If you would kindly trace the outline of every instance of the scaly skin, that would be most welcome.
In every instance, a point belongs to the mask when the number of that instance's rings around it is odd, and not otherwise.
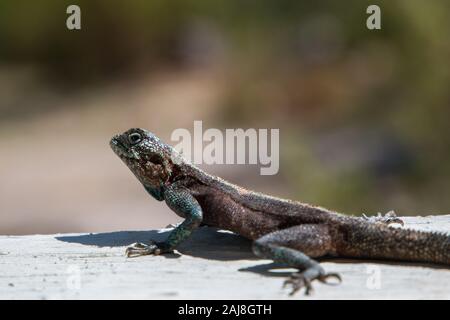
[[[185,160],[172,148],[147,130],[135,128],[112,138],[110,144],[115,153],[120,157],[152,196],[159,201],[165,201],[174,212],[186,219],[172,231],[165,242],[147,245],[138,244],[127,249],[127,256],[136,256],[171,252],[201,224],[229,230],[253,240],[253,251],[257,256],[271,259],[301,270],[290,277],[285,283],[293,286],[292,294],[304,287],[307,295],[311,290],[311,281],[316,279],[323,282],[330,277],[341,279],[338,274],[327,274],[314,258],[326,256],[425,262],[450,265],[450,236],[443,234],[415,231],[389,227],[390,223],[404,223],[391,212],[384,216],[359,218],[346,216],[326,209],[299,202],[277,198],[244,189],[202,171]]]

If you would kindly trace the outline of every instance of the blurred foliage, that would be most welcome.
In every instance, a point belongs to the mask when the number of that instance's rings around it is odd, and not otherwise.
[[[170,69],[179,72],[187,68],[220,65],[225,72],[227,83],[216,126],[270,127],[281,128],[283,160],[282,172],[290,183],[297,187],[302,199],[351,212],[389,210],[391,206],[423,212],[448,212],[450,183],[450,39],[449,0],[428,1],[418,0],[375,1],[382,9],[382,30],[370,31],[365,27],[366,7],[374,1],[355,0],[339,1],[204,0],[63,1],[59,0],[19,1],[1,0],[0,5],[0,62],[4,65],[34,64],[55,87],[79,85],[92,86],[103,81]],[[77,3],[82,9],[82,31],[74,32],[65,29],[66,6]]]

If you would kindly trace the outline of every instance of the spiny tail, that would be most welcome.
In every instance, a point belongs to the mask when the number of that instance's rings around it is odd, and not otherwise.
[[[346,233],[347,237],[346,241],[347,245],[345,250],[348,255],[355,257],[359,257],[402,261],[425,262],[450,265],[450,235],[436,232],[427,232],[408,229],[395,228],[371,223],[364,222],[346,229]]]

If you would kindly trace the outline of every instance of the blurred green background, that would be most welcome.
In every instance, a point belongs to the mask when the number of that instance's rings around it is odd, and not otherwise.
[[[269,1],[199,0],[65,1],[57,0],[23,1],[1,0],[0,9],[0,234],[45,233],[157,228],[179,220],[163,205],[150,198],[128,170],[109,149],[108,142],[112,135],[132,127],[145,127],[170,142],[170,133],[177,128],[192,129],[194,120],[203,120],[203,128],[280,128],[280,172],[275,176],[260,176],[257,166],[202,166],[206,170],[246,187],[323,206],[349,214],[386,212],[392,209],[401,215],[449,214],[450,196],[450,35],[450,1],[397,0],[393,1]],[[380,5],[382,12],[382,30],[366,29],[366,7],[371,4]],[[75,3],[81,7],[81,31],[71,31],[66,28],[66,7]]]

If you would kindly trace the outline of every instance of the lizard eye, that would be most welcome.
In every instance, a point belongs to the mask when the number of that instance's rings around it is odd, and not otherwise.
[[[141,135],[138,133],[131,133],[128,137],[129,140],[131,144],[135,144],[139,143],[142,139]]]

